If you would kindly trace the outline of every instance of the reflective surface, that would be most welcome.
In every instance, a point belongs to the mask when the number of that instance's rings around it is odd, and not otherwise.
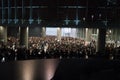
[[[30,60],[7,62],[0,63],[0,80],[120,80],[120,60],[116,60],[100,59],[77,59],[73,58],[75,59],[46,59],[34,60]]]
[[[44,59],[40,60],[33,60],[19,61],[15,62],[3,63],[0,64],[0,73],[1,77],[0,75],[0,80],[50,80],[54,75],[56,69],[59,62],[59,60],[55,59]]]

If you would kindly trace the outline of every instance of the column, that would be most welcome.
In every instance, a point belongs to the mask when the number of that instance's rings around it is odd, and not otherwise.
[[[115,43],[115,44],[114,48],[115,47],[119,46],[117,44],[118,39],[117,36],[118,34],[119,36],[118,31],[117,29],[113,29],[113,32],[112,36]]]
[[[99,49],[98,48],[98,41],[99,29],[97,29],[97,33],[96,42],[96,51],[97,53]]]
[[[86,31],[85,36],[86,34],[85,39],[87,43],[91,41],[92,29],[88,28],[86,28]]]
[[[59,26],[57,29],[57,38],[60,42],[61,40],[61,28]]]
[[[80,28],[76,28],[77,32],[77,38],[80,38]]]
[[[0,42],[4,42],[2,43],[7,44],[7,27],[0,26]]]
[[[117,37],[118,31],[117,29],[114,29],[113,33],[114,37],[113,35],[115,41],[117,41]]]
[[[82,34],[84,41],[86,37],[86,28],[82,28],[83,34]]]
[[[27,27],[20,27],[20,46],[26,46],[24,47],[28,48],[28,36],[29,28]]]
[[[117,38],[118,36],[118,41],[120,41],[120,27],[118,30]]]
[[[105,48],[106,38],[106,29],[100,28],[98,33],[98,37],[97,48],[97,52],[105,52]]]
[[[82,28],[78,28],[77,31],[77,37],[81,39],[84,39],[84,29]]]
[[[113,42],[113,31],[115,30],[111,29],[111,39]]]
[[[42,31],[41,36],[44,37],[46,36],[46,28],[44,27],[42,27]]]

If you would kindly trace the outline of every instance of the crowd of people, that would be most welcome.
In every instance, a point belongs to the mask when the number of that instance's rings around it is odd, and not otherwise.
[[[118,58],[119,58],[120,47],[114,47],[114,44],[107,43],[106,46],[105,52],[104,53],[100,52],[96,52],[96,41],[94,40],[86,44],[86,41],[78,38],[66,37],[64,37],[60,40],[59,40],[54,36],[49,36],[45,37],[29,37],[28,41],[29,43],[28,50],[24,45],[20,46],[19,45],[19,40],[13,37],[9,37],[8,39],[8,43],[7,44],[1,43],[0,46],[0,60],[3,61],[11,61],[18,60],[35,59],[52,58],[83,58],[87,59],[88,57],[90,58],[100,56],[104,57],[115,56]],[[101,53],[103,54],[100,54]]]

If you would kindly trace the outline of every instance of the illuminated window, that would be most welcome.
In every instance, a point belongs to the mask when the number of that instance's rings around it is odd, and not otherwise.
[[[47,26],[46,31],[46,35],[50,35],[57,36],[57,28],[48,28]]]

